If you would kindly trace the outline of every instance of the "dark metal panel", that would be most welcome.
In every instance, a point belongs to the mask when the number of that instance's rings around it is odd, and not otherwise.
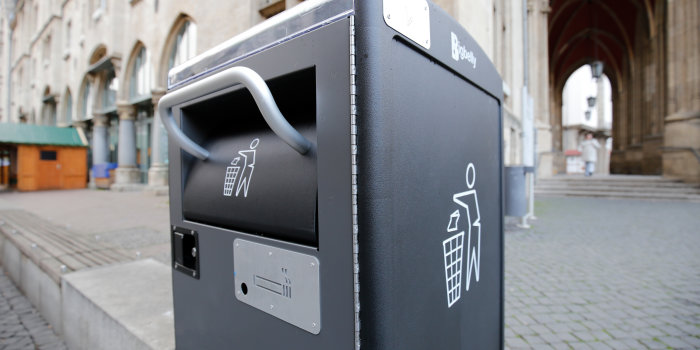
[[[318,248],[285,242],[256,235],[184,220],[182,214],[182,179],[190,175],[182,166],[192,158],[170,144],[171,225],[193,229],[198,232],[201,279],[195,280],[179,272],[173,273],[176,343],[178,349],[267,349],[288,348],[311,349],[353,349],[354,337],[352,243],[349,117],[350,111],[349,50],[349,20],[345,19],[250,57],[238,63],[254,70],[269,79],[312,67],[315,71],[316,95],[316,146],[318,189]],[[237,237],[314,256],[320,261],[321,307],[322,330],[317,336],[239,301],[235,297],[233,254],[233,242]],[[174,109],[174,117],[179,120],[181,111],[198,100]],[[285,175],[283,169],[272,169],[281,177]],[[223,95],[234,88],[213,95]]]
[[[183,211],[185,219],[215,226],[248,232],[308,245],[317,246],[316,217],[317,179],[315,148],[302,155],[286,144],[268,127],[248,90],[240,87],[221,95],[204,99],[183,109],[185,116],[185,128],[195,136],[194,141],[207,149],[211,156],[206,160],[193,159],[183,165],[188,172],[184,186]],[[316,89],[314,67],[269,80],[267,84],[275,97],[275,101],[287,121],[314,143],[316,139]]]
[[[360,270],[360,299],[361,345],[363,349],[495,349],[503,347],[503,251],[501,123],[501,80],[481,50],[472,49],[477,56],[477,68],[460,66],[463,62],[450,62],[450,33],[459,34],[461,42],[473,42],[465,31],[440,11],[431,11],[431,47],[426,51],[385,26],[380,2],[359,2],[356,11],[357,54],[359,187],[358,193]],[[451,280],[460,293],[448,294]],[[461,251],[462,266],[452,265]],[[479,266],[479,279],[476,278],[476,262]]]

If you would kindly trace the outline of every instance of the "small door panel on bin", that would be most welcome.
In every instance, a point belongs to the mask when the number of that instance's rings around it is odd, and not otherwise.
[[[251,94],[244,88],[239,88],[183,108],[183,128],[190,137],[211,152],[210,158],[204,161],[183,154],[183,216],[188,220],[309,245],[317,245],[316,220],[317,176],[315,147],[303,155],[294,150],[275,134],[265,122]],[[312,68],[267,81],[274,98],[286,119],[303,135],[314,143],[316,142],[316,127],[315,74]]]

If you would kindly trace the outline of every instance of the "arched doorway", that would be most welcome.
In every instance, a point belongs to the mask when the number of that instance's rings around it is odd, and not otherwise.
[[[566,162],[566,174],[584,174],[585,157],[582,153],[582,143],[589,133],[596,140],[598,148],[595,154],[596,160],[594,174],[600,175],[609,174],[609,157],[612,146],[612,93],[610,79],[604,74],[596,78],[592,75],[596,66],[583,65],[574,71],[566,80],[561,92],[562,110],[562,146]]]
[[[601,61],[604,75],[609,78],[614,118],[611,133],[613,139],[609,172],[619,174],[662,174],[662,157],[664,142],[664,118],[666,114],[666,78],[664,34],[665,0],[636,0],[614,1],[592,0],[552,0],[549,18],[548,31],[550,91],[554,151],[560,153],[556,166],[558,173],[566,173],[563,113],[562,93],[567,80],[580,66]]]
[[[166,40],[157,70],[157,74],[152,93],[152,102],[155,106],[166,91],[169,70],[195,56],[196,52],[197,28],[195,23],[188,15],[180,14],[175,21]],[[168,139],[164,128],[155,110],[152,131],[152,164],[149,170],[148,179],[149,186],[156,188],[168,186]]]
[[[91,183],[101,188],[108,188],[114,178],[108,175],[108,171],[118,159],[119,131],[119,119],[117,113],[116,101],[120,83],[117,72],[120,65],[120,55],[109,54],[105,45],[98,45],[93,51],[89,59],[90,65],[87,70],[80,92],[79,120],[76,124],[87,129],[86,136],[91,142],[91,156],[92,164]]]
[[[133,106],[136,140],[136,166],[140,174],[140,182],[148,182],[148,171],[151,165],[152,155],[152,129],[154,110],[151,93],[152,87],[152,73],[150,55],[146,47],[141,43],[137,43],[132,53],[127,71],[128,81],[128,104]]]
[[[119,129],[119,121],[116,102],[117,98],[117,93],[119,89],[119,81],[113,68],[109,68],[99,73],[98,78],[100,82],[98,96],[100,102],[98,114],[105,117],[107,122],[108,148],[108,163],[116,163],[118,159]]]

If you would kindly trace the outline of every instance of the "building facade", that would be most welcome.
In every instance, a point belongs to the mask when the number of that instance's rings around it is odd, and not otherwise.
[[[685,0],[633,0],[612,3],[583,0],[434,0],[437,4],[464,25],[493,61],[504,81],[503,125],[504,157],[506,165],[536,163],[538,177],[566,172],[562,118],[562,89],[568,77],[578,68],[594,61],[602,61],[612,86],[613,110],[611,172],[616,173],[659,174],[700,182],[700,81],[696,67],[700,53],[698,2]],[[0,122],[29,123],[77,128],[90,142],[89,165],[116,163],[114,188],[127,188],[136,183],[155,187],[167,185],[167,138],[154,108],[165,92],[167,72],[172,67],[297,4],[301,0],[172,1],[150,0],[0,0],[3,14],[0,24]]]
[[[91,143],[88,165],[117,163],[115,187],[146,183],[152,186],[167,186],[167,139],[154,108],[165,91],[168,70],[174,66],[287,8],[296,5],[300,1],[180,1],[136,0],[126,1],[104,0],[4,0],[0,44],[2,56],[0,66],[1,117],[3,122],[38,124],[77,128]]]

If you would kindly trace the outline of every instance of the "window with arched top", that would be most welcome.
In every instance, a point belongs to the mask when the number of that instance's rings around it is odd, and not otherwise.
[[[101,94],[102,98],[102,110],[107,112],[111,111],[116,110],[116,98],[119,84],[118,79],[115,74],[114,70],[109,70],[106,74],[103,81]]]
[[[142,100],[150,97],[151,85],[151,73],[148,52],[145,47],[141,47],[134,59],[129,82],[129,99],[132,101]]]
[[[195,56],[196,50],[196,25],[190,21],[185,21],[179,29],[176,35],[174,43],[169,56],[168,65],[168,70],[183,63],[187,60]]]
[[[57,124],[56,101],[53,95],[46,95],[43,99],[43,103],[41,113],[41,117],[40,124],[43,125],[56,126]]]
[[[64,123],[69,124],[73,121],[73,114],[72,116],[73,110],[72,112],[73,108],[72,96],[70,92],[70,90],[66,90],[64,99],[65,103],[64,107],[63,120]]]
[[[91,117],[93,108],[93,102],[91,97],[92,95],[91,91],[92,89],[92,85],[90,81],[86,80],[84,84],[80,98],[80,119],[87,119]]]

